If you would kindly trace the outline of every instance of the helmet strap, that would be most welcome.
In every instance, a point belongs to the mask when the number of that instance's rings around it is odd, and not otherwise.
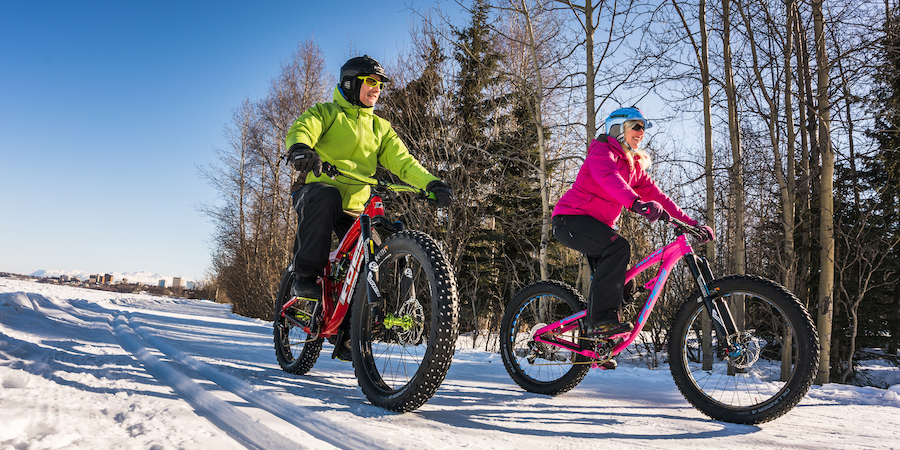
[[[623,134],[619,134],[616,138],[617,140],[623,148],[625,150],[630,152],[634,152],[635,151],[626,141],[624,132]]]

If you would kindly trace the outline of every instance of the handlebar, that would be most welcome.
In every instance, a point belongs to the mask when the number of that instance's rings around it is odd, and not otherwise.
[[[697,226],[693,226],[673,217],[666,215],[668,217],[661,218],[661,220],[666,221],[670,225],[674,227],[676,235],[685,234],[685,233],[690,235],[699,241],[703,242],[705,240],[705,236],[701,230],[700,232],[701,227]]]
[[[435,193],[402,184],[397,184],[386,181],[344,172],[329,162],[323,161],[322,166],[322,173],[335,180],[337,176],[340,176],[366,184],[376,189],[381,189],[396,192],[409,192],[417,194],[418,198],[432,201],[436,200]]]

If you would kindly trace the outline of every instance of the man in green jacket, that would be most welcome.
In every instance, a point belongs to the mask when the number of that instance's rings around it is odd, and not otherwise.
[[[408,151],[389,122],[373,114],[373,108],[384,84],[390,81],[381,65],[369,56],[351,58],[341,67],[340,84],[335,87],[332,103],[319,103],[305,111],[294,123],[286,135],[287,158],[299,173],[291,189],[293,205],[298,215],[298,229],[292,268],[294,276],[290,295],[316,300],[321,298],[321,290],[315,279],[322,275],[329,254],[332,232],[341,238],[349,229],[369,198],[369,186],[351,182],[342,182],[343,177],[332,178],[321,174],[322,160],[329,162],[343,172],[368,177],[373,175],[379,163],[408,184],[435,193],[438,208],[448,206],[453,198],[451,188],[425,169]]]

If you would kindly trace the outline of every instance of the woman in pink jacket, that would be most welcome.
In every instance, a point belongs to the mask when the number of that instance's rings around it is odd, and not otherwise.
[[[561,243],[586,255],[594,268],[589,294],[587,315],[582,323],[582,335],[588,337],[606,336],[630,331],[633,324],[621,322],[619,311],[622,301],[625,274],[631,254],[630,243],[613,229],[624,206],[653,222],[661,218],[674,217],[690,225],[696,225],[697,221],[690,218],[651,180],[646,171],[652,163],[649,155],[639,147],[644,137],[644,129],[653,126],[636,107],[616,109],[605,121],[606,134],[591,142],[588,154],[572,186],[560,199],[554,209],[552,222],[554,235]],[[708,240],[713,240],[712,228],[704,227]]]

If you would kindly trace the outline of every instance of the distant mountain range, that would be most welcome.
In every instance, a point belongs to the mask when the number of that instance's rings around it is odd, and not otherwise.
[[[64,275],[77,278],[83,281],[87,281],[91,275],[102,275],[109,274],[113,276],[113,282],[121,282],[126,279],[129,283],[141,283],[154,286],[158,285],[159,280],[166,280],[166,285],[171,287],[173,277],[157,273],[143,272],[88,272],[76,270],[38,270],[29,275],[41,278],[54,278]],[[182,277],[182,285],[189,281],[195,282],[197,281],[188,278]]]

